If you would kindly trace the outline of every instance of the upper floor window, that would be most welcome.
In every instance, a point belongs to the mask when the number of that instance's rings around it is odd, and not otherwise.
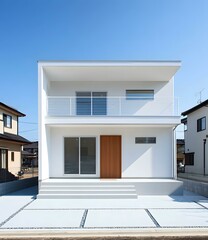
[[[206,129],[206,117],[204,117],[197,120],[197,132],[202,131]]]
[[[3,117],[4,127],[11,128],[12,128],[12,116],[4,114],[3,113]]]
[[[129,100],[153,100],[154,98],[154,90],[126,90],[126,99]]]
[[[76,114],[79,115],[106,115],[107,113],[107,99],[106,101],[107,93],[105,92],[77,92],[76,95]]]

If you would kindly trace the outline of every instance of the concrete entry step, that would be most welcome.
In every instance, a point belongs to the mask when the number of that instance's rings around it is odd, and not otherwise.
[[[84,190],[92,190],[96,189],[103,190],[135,190],[135,187],[133,185],[127,186],[101,186],[97,185],[93,186],[92,185],[88,186],[69,186],[71,185],[67,186],[55,186],[49,185],[51,186],[47,186],[43,185],[45,186],[41,186],[41,190],[70,190],[68,189],[73,190],[77,190],[75,189]]]
[[[113,190],[101,190],[97,189],[91,190],[79,190],[81,189],[73,190],[63,190],[65,191],[59,190],[42,190],[41,188],[40,193],[41,194],[51,194],[49,195],[56,194],[130,194],[128,193],[132,194],[136,194],[136,191],[134,190],[123,190],[123,191],[115,189]]]
[[[137,194],[117,194],[113,193],[109,194],[104,193],[100,194],[102,193],[91,194],[88,193],[84,194],[39,194],[37,195],[37,199],[135,199],[137,198]]]
[[[39,185],[39,193],[38,198],[88,198],[100,199],[101,198],[105,199],[106,198],[110,199],[117,198],[132,198],[132,199],[136,198],[140,195],[183,195],[183,183],[179,181],[172,179],[117,179],[113,180],[91,179],[48,179],[43,181]]]
[[[123,184],[122,183],[109,181],[110,182],[103,181],[99,181],[95,182],[91,181],[85,182],[84,180],[79,182],[67,181],[56,181],[42,181],[37,198],[41,199],[45,198],[53,199],[57,199],[66,198],[70,199],[80,198],[85,199],[89,198],[100,199],[104,198],[105,199],[112,199],[116,198],[125,199],[133,199],[137,198],[136,190],[134,185],[129,183]]]

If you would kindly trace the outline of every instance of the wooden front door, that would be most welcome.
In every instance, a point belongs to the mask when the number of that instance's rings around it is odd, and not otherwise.
[[[100,177],[103,178],[121,178],[121,136],[100,136]]]

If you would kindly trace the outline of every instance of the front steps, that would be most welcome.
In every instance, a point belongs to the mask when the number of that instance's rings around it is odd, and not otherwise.
[[[179,195],[183,195],[183,182],[177,180],[171,179],[107,179],[71,179],[51,178],[39,182],[39,193],[37,196],[38,199],[135,199],[139,196],[144,195]]]
[[[114,182],[101,182],[103,181],[95,182],[79,182],[51,181],[53,182],[47,181],[42,181],[37,198],[40,199],[136,199],[137,195],[135,187],[133,184],[123,184],[118,182],[112,183]]]

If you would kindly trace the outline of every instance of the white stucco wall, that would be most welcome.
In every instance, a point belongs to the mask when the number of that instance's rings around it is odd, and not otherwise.
[[[13,134],[17,134],[18,128],[18,117],[15,115],[7,111],[0,109],[0,133],[4,133],[4,132]],[[6,114],[12,117],[12,128],[4,127],[3,118],[3,114]]]
[[[108,99],[107,103],[108,109],[107,115],[112,116],[121,116],[121,119],[125,119],[124,124],[129,123],[127,117],[122,118],[122,116],[148,116],[149,119],[152,116],[160,117],[167,116],[175,116],[174,107],[174,94],[173,87],[174,79],[168,80],[174,75],[175,71],[168,73],[170,69],[164,70],[155,68],[158,63],[147,71],[146,66],[136,72],[129,67],[127,72],[122,68],[125,78],[118,72],[114,72],[114,76],[110,75],[111,71],[103,72],[95,68],[92,72],[85,75],[76,70],[76,74],[64,68],[43,68],[40,62],[39,67],[39,140],[39,181],[51,177],[64,177],[64,154],[63,143],[64,137],[73,136],[93,136],[97,137],[97,177],[99,177],[99,154],[100,150],[99,145],[100,135],[122,135],[122,177],[161,178],[169,178],[174,176],[173,169],[173,137],[172,128],[174,124],[168,127],[169,121],[164,117],[164,125],[156,126],[156,122],[151,123],[156,127],[147,126],[148,123],[144,121],[145,126],[141,125],[137,127],[116,125],[107,126],[99,126],[95,125],[87,126],[87,121],[80,117],[85,125],[79,126],[66,125],[70,115],[76,115],[76,100],[74,97],[70,110],[67,104],[64,107],[63,103],[52,106],[52,110],[57,109],[64,111],[66,108],[70,114],[66,115],[64,120],[59,116],[55,118],[51,115],[47,115],[47,96],[76,97],[76,91],[106,91],[108,97],[122,97],[122,112],[119,114],[112,114],[119,109],[116,100]],[[136,89],[150,89],[155,91],[154,100],[126,100],[126,90],[133,90]],[[157,144],[135,144],[135,137],[149,137],[157,137]],[[48,119],[55,119],[53,123],[47,122]],[[157,70],[155,75],[154,70]]]
[[[48,128],[45,124],[45,120],[47,105],[47,94],[49,82],[48,83],[47,78],[42,68],[39,67],[39,72],[38,70],[39,78],[38,86],[39,92],[38,102],[39,114],[38,118],[39,124],[39,141],[38,146],[39,150],[38,154],[39,154],[38,158],[39,164],[39,180],[43,180],[49,178],[49,166],[50,146],[50,128]]]
[[[203,164],[204,159],[203,152],[203,139],[207,139],[207,144],[206,142],[205,148],[206,154],[205,152],[206,160],[206,172],[208,175],[208,138],[205,137],[208,135],[208,111],[207,107],[203,107],[191,113],[187,116],[187,131],[185,131],[185,153],[189,153],[194,152],[194,165],[192,166],[186,165],[185,170],[188,173],[194,173],[203,174],[204,162]],[[206,129],[202,131],[198,132],[197,131],[197,120],[201,118],[206,116]]]
[[[173,144],[172,133],[172,128],[158,127],[118,127],[114,126],[108,127],[97,126],[91,127],[93,126],[78,127],[72,126],[70,127],[50,127],[50,144],[49,167],[49,177],[64,177],[64,147],[63,145],[64,137],[77,136],[93,136],[97,137],[97,163],[98,178],[99,176],[99,158],[100,146],[99,148],[100,135],[122,135],[122,178],[169,178],[173,177],[173,152],[172,148]],[[156,137],[157,144],[135,144],[135,137]]]

